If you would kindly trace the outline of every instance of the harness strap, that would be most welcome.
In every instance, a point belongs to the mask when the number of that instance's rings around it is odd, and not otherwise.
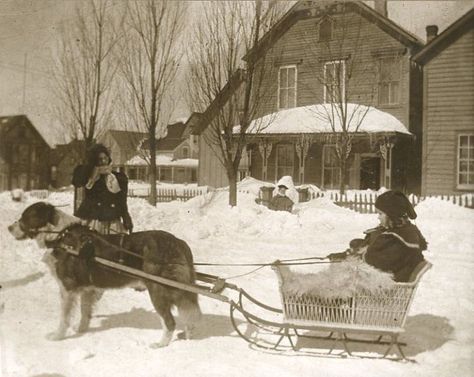
[[[123,247],[124,236],[123,232],[120,236],[120,240],[119,245],[120,246],[119,261],[120,264],[124,264],[124,257],[125,253],[124,251],[125,249]]]

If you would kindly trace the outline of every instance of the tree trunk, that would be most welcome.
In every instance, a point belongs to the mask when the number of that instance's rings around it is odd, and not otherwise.
[[[340,184],[339,191],[342,196],[345,192],[346,178],[346,172],[347,162],[345,158],[343,157],[341,157],[340,168]]]
[[[232,206],[236,206],[237,204],[237,176],[236,172],[232,170],[233,171],[228,171],[229,191],[229,205]]]
[[[155,132],[151,131],[149,134],[150,142],[149,140],[150,154],[150,169],[149,176],[150,190],[150,194],[148,200],[152,206],[156,206],[157,201],[156,180],[156,145]]]

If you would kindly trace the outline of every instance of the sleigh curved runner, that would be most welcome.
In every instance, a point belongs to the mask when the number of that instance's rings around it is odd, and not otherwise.
[[[399,342],[399,337],[405,330],[406,320],[419,283],[424,273],[431,268],[432,264],[424,260],[418,264],[407,283],[394,283],[390,289],[381,289],[376,292],[359,289],[350,297],[338,298],[330,298],[307,293],[303,294],[296,294],[287,289],[288,280],[283,268],[291,263],[277,261],[268,265],[275,271],[278,281],[281,308],[272,307],[260,301],[241,288],[215,275],[196,272],[196,284],[187,284],[151,274],[124,264],[122,258],[114,260],[93,256],[92,261],[102,266],[135,277],[202,295],[229,304],[231,322],[237,334],[253,346],[269,350],[284,351],[300,351],[297,340],[307,338],[318,339],[324,343],[320,348],[327,350],[323,355],[330,356],[350,356],[365,357],[351,352],[350,345],[354,343],[362,344],[367,343],[387,346],[382,358],[389,356],[391,350],[395,349],[400,356],[395,359],[408,360],[401,346],[406,344]],[[244,318],[245,322],[254,329],[243,331],[240,327],[242,322],[237,315]],[[124,254],[134,254],[118,245],[113,245]],[[332,353],[338,344],[342,345],[342,352]],[[64,250],[70,253],[80,257],[75,250]],[[227,296],[223,291],[232,292],[234,297]],[[195,263],[195,265],[207,265],[204,263]]]

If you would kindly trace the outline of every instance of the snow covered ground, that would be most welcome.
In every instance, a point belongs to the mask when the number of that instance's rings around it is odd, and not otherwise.
[[[429,242],[429,251],[424,254],[433,265],[420,284],[401,340],[407,342],[406,354],[417,363],[397,362],[386,360],[323,357],[292,352],[276,353],[252,348],[234,332],[229,319],[229,305],[204,297],[199,298],[204,315],[193,340],[175,340],[165,349],[153,349],[148,346],[159,340],[161,333],[160,323],[146,293],[128,289],[108,291],[98,305],[88,333],[81,335],[71,332],[65,340],[57,342],[46,340],[45,335],[57,326],[59,303],[57,285],[41,261],[43,254],[32,241],[17,242],[7,231],[7,225],[17,219],[25,207],[38,199],[26,198],[24,202],[13,202],[9,193],[0,193],[0,241],[1,259],[0,282],[2,286],[0,303],[1,359],[1,376],[55,377],[108,376],[289,376],[361,376],[368,377],[391,376],[474,376],[474,291],[471,286],[474,276],[474,212],[437,199],[427,199],[417,206],[417,224]],[[296,205],[294,213],[273,212],[255,203],[256,188],[247,182],[246,193],[239,192],[239,205],[233,209],[227,206],[227,192],[215,191],[186,202],[159,203],[154,209],[141,199],[129,199],[129,206],[136,230],[161,229],[169,231],[188,242],[197,262],[231,263],[268,262],[279,259],[321,256],[345,249],[349,240],[361,235],[362,231],[377,224],[376,215],[360,214],[336,206],[324,198]],[[251,274],[229,280],[264,302],[280,307],[276,277],[269,267]],[[206,267],[198,270],[229,278],[248,272],[251,267]],[[51,195],[48,200],[66,212],[71,212],[72,195],[65,192]],[[357,349],[367,356],[373,356],[380,349],[367,345]],[[305,349],[312,351],[316,345],[304,340]],[[325,265],[312,265],[313,272]]]

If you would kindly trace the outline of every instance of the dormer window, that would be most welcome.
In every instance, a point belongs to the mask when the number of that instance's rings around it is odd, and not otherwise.
[[[278,91],[278,109],[283,109],[296,107],[297,71],[296,65],[291,65],[287,66],[280,67],[279,72],[279,78],[278,82],[279,86]]]
[[[183,147],[182,152],[182,157],[185,158],[189,158],[189,148],[187,147]]]
[[[333,20],[328,17],[324,17],[319,24],[319,41],[321,42],[325,42],[329,41],[333,39]]]

